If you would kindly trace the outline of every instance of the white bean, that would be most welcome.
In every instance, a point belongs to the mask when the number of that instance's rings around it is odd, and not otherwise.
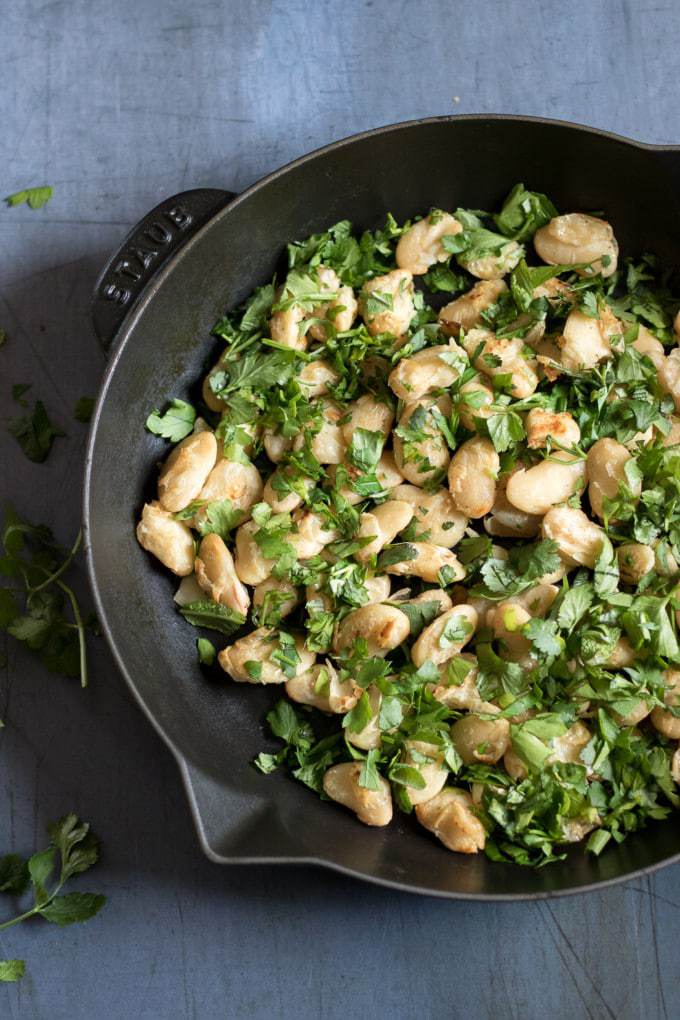
[[[158,485],[159,501],[162,508],[170,512],[177,512],[182,510],[198,497],[217,459],[217,445],[214,433],[208,431],[190,434],[175,447],[161,468]]]
[[[263,501],[269,504],[275,513],[289,513],[298,508],[303,502],[303,492],[308,494],[314,486],[314,482],[310,479],[304,478],[295,478],[295,488],[289,487],[288,482],[295,476],[284,467],[279,467],[269,477],[264,487],[262,497]]]
[[[339,422],[343,415],[342,411],[334,404],[326,399],[319,402],[322,407],[323,419],[320,429],[311,439],[311,451],[313,455],[320,464],[338,464],[342,462],[345,451],[345,443]],[[293,450],[301,450],[305,444],[305,434],[301,431],[296,437],[293,444]]]
[[[639,543],[627,543],[618,547],[617,554],[621,578],[626,584],[637,585],[642,578],[655,568],[655,557],[654,550],[649,546]]]
[[[580,275],[599,273],[604,277],[612,275],[617,268],[618,252],[618,245],[610,224],[603,220],[586,214],[572,213],[553,218],[549,223],[537,230],[534,236],[534,246],[540,258],[548,264],[575,265],[581,263],[589,263],[588,269],[577,269]],[[607,264],[602,263],[603,255]]]
[[[554,507],[547,512],[542,522],[542,535],[544,539],[550,539],[556,542],[560,556],[567,566],[585,566],[592,569],[601,550],[605,537],[604,531],[596,524],[590,520],[582,510],[565,506]]]
[[[512,662],[518,662],[530,669],[533,663],[531,653],[531,642],[522,634],[522,629],[532,618],[530,613],[520,603],[513,600],[509,600],[499,603],[496,608],[487,614],[486,625],[492,627],[495,639],[500,643],[500,654],[502,658]]]
[[[632,345],[639,353],[649,358],[652,362],[658,371],[664,363],[665,359],[665,352],[663,344],[642,324],[638,324],[638,334]]]
[[[457,336],[462,328],[466,332],[478,325],[484,311],[496,302],[501,295],[507,292],[507,286],[503,280],[496,279],[492,280],[481,280],[469,291],[445,306],[439,312],[438,319],[441,329],[445,334]]]
[[[295,349],[304,350],[307,346],[307,337],[300,330],[300,326],[306,316],[305,310],[299,304],[293,304],[290,308],[273,312],[269,321],[269,330],[271,339],[282,345]],[[284,286],[277,290],[275,297],[276,303],[289,298]]]
[[[378,604],[364,606],[349,613],[338,626],[333,645],[336,652],[351,648],[357,639],[364,639],[367,643],[369,656],[384,657],[407,639],[410,631],[409,622],[405,614],[394,606]]]
[[[356,538],[371,538],[370,542],[357,551],[356,558],[361,562],[366,562],[370,557],[378,554],[384,546],[392,542],[396,535],[407,526],[413,516],[414,509],[411,503],[405,501],[391,500],[373,508],[372,512],[363,512]]]
[[[483,703],[477,688],[478,664],[476,656],[467,653],[463,653],[456,656],[440,667],[440,681],[432,687],[432,693],[434,698],[451,709],[472,711],[481,709]],[[453,672],[454,667],[464,662],[469,666],[468,671],[461,683],[453,683],[451,677],[457,677],[459,671]]]
[[[445,359],[457,357],[464,360],[464,353],[454,342],[448,345],[439,345],[423,349],[408,357],[401,359],[389,375],[388,384],[397,397],[405,401],[416,401],[434,390],[445,389],[451,386],[459,377],[459,370]]]
[[[264,557],[259,546],[255,540],[254,535],[260,528],[255,522],[251,521],[240,526],[236,531],[235,546],[235,567],[237,575],[242,582],[251,585],[256,585],[268,578],[275,564],[275,560]]]
[[[631,454],[622,444],[611,438],[603,438],[596,441],[590,448],[587,459],[588,495],[592,510],[602,520],[605,516],[605,499],[613,499],[618,495],[620,482],[627,483],[635,498],[640,495],[641,483],[637,480],[631,485],[626,476],[625,465],[631,458]]]
[[[245,617],[250,606],[250,598],[249,593],[236,574],[232,555],[219,535],[212,533],[205,536],[201,542],[195,564],[196,577],[199,584],[212,600],[228,607]]]
[[[413,298],[413,278],[411,273],[403,269],[396,269],[384,275],[373,278],[364,284],[359,301],[359,308],[369,333],[374,336],[383,333],[391,334],[396,338],[400,338],[407,330],[415,310]]]
[[[523,357],[524,345],[522,338],[505,338],[497,337],[490,330],[474,328],[463,337],[462,344],[477,370],[490,377],[509,374],[511,378],[510,390],[515,399],[523,399],[531,395],[537,387],[539,380],[532,363]]]
[[[426,786],[421,788],[406,786],[406,791],[410,801],[413,806],[429,801],[441,791],[445,784],[448,776],[448,771],[444,764],[444,756],[442,750],[438,745],[419,740],[407,740],[404,744],[403,763],[418,771]],[[424,756],[428,761],[421,761]]]
[[[432,493],[427,493],[420,487],[409,484],[401,484],[392,489],[390,493],[390,499],[409,502],[414,508],[414,521],[417,526],[416,540],[428,541],[443,548],[454,548],[462,538],[468,523],[468,518],[457,510],[449,489],[442,488]]]
[[[443,566],[453,571],[452,581],[461,581],[465,576],[465,570],[455,555],[448,550],[427,542],[413,542],[408,544],[415,556],[411,559],[392,564],[385,568],[387,573],[402,576],[416,576],[430,583],[437,583]]]
[[[219,459],[208,476],[198,496],[198,501],[204,505],[198,510],[193,519],[193,526],[197,528],[207,519],[208,507],[210,503],[227,499],[231,502],[233,509],[242,511],[242,521],[248,517],[250,508],[262,499],[263,489],[262,477],[256,467],[252,463],[245,464],[227,459]]]
[[[362,769],[362,762],[349,762],[333,766],[325,772],[323,782],[324,791],[328,797],[353,811],[364,824],[372,826],[385,826],[391,821],[393,812],[391,794],[389,783],[380,776],[379,781],[379,790],[373,790],[361,786],[359,782]]]
[[[680,716],[675,716],[672,712],[657,706],[651,711],[651,722],[656,730],[669,739],[680,740]],[[668,669],[664,671],[663,676],[667,689],[664,695],[664,703],[669,708],[680,708],[680,670]]]
[[[533,449],[546,448],[549,440],[555,445],[568,448],[577,445],[581,439],[580,429],[577,423],[569,412],[554,412],[538,407],[529,411],[525,423],[527,435],[527,446]]]
[[[320,514],[310,511],[294,515],[294,522],[297,528],[287,536],[287,541],[295,550],[297,558],[302,560],[311,558],[321,553],[325,546],[334,541],[339,537],[338,531],[328,526]]]
[[[462,423],[467,429],[474,432],[476,428],[476,418],[487,419],[493,413],[492,406],[495,401],[493,390],[480,381],[479,375],[465,383],[459,388],[456,402],[456,406]]]
[[[551,763],[557,761],[567,764],[583,764],[581,757],[581,751],[587,746],[591,739],[591,734],[587,727],[581,722],[577,721],[561,736],[553,737],[550,742],[553,751],[547,761]]]
[[[308,399],[325,395],[328,391],[328,386],[337,383],[340,377],[337,371],[325,360],[316,360],[304,364],[297,376],[297,382]]]
[[[593,368],[601,361],[610,358],[612,354],[611,337],[623,332],[621,325],[607,309],[602,309],[598,318],[594,318],[575,308],[569,314],[564,325],[562,335],[556,339],[559,350],[559,362],[569,371],[587,371]]]
[[[358,303],[351,287],[343,285],[334,270],[319,264],[316,271],[319,279],[324,290],[331,292],[333,296],[313,308],[310,316],[314,318],[329,321],[336,332],[344,332],[350,329],[357,315]],[[322,342],[327,339],[327,328],[323,322],[314,322],[309,329],[309,335],[314,339]]]
[[[406,404],[399,420],[399,429],[410,430],[409,438],[404,438],[395,432],[393,438],[394,457],[398,468],[405,477],[415,485],[423,485],[430,481],[447,468],[450,458],[448,445],[432,413],[436,408],[446,416],[450,413],[451,405],[449,397],[444,394],[435,401],[426,397]]]
[[[460,604],[445,612],[425,627],[411,648],[412,661],[418,668],[428,661],[440,665],[458,655],[474,634],[478,623],[478,615],[475,609],[468,604]]]
[[[520,469],[513,473],[508,480],[506,494],[508,501],[519,510],[528,514],[541,516],[545,514],[554,506],[565,501],[584,488],[586,480],[586,461],[559,450],[549,459],[544,460],[528,469]]]
[[[183,522],[175,520],[172,514],[162,509],[158,503],[153,502],[144,505],[136,531],[137,540],[141,546],[157,558],[166,567],[178,576],[183,577],[193,573],[194,565],[194,543],[190,529]]]
[[[289,615],[296,607],[300,601],[297,588],[289,581],[269,577],[255,586],[253,593],[253,607],[257,609],[265,606],[265,617],[271,617],[278,621]],[[261,622],[267,622],[261,618]]]
[[[286,453],[292,449],[294,437],[287,437],[278,432],[274,432],[270,429],[265,429],[263,439],[263,443],[265,451],[270,461],[277,464],[282,461]]]
[[[448,483],[454,503],[459,512],[470,518],[484,517],[491,509],[495,500],[497,476],[500,469],[500,459],[491,441],[481,437],[475,437],[462,444],[452,458],[448,472]]]
[[[380,726],[380,709],[383,696],[375,685],[371,685],[366,691],[371,711],[371,717],[367,724],[358,732],[347,728],[345,732],[347,741],[353,745],[363,750],[371,750],[381,746],[382,738]]]
[[[394,410],[390,405],[380,401],[372,394],[368,393],[363,395],[348,405],[343,414],[341,428],[344,441],[349,447],[355,430],[359,428],[374,432],[382,432],[387,440],[394,420]]]
[[[369,605],[384,602],[389,598],[391,589],[391,582],[389,577],[385,574],[382,574],[364,578],[364,586],[368,593],[369,598],[366,605]]]
[[[234,681],[259,684],[284,684],[288,678],[277,660],[271,657],[280,649],[277,631],[271,628],[260,627],[222,650],[218,655],[218,661],[223,670],[229,674]],[[295,640],[295,647],[299,661],[294,666],[295,676],[311,668],[315,661],[315,654],[310,652],[305,648],[303,638],[298,636]],[[250,663],[258,663],[262,666],[258,676],[253,676],[246,666]]]
[[[331,663],[327,661],[324,665],[316,665],[286,682],[286,694],[295,702],[312,706],[322,711],[333,714],[344,714],[354,708],[363,691],[349,679],[341,682],[337,672]]]
[[[428,216],[417,222],[401,235],[396,248],[396,258],[397,266],[408,271],[414,275],[423,275],[434,263],[446,261],[450,256],[442,244],[442,237],[456,235],[463,230],[462,224],[450,214],[436,210]]]
[[[661,388],[673,398],[676,411],[680,412],[680,346],[672,349],[661,366],[658,370],[658,375]]]
[[[416,806],[416,816],[421,825],[433,833],[446,847],[454,852],[472,854],[484,849],[486,837],[485,829],[474,812],[472,798],[467,791],[446,786],[436,797]]]
[[[501,278],[514,269],[522,257],[525,249],[515,241],[509,241],[495,253],[472,259],[467,258],[464,252],[457,257],[458,262],[472,275],[483,280],[492,280]]]
[[[479,763],[494,764],[502,758],[510,744],[510,727],[507,719],[486,720],[475,714],[468,714],[455,722],[451,728],[451,736],[455,747],[465,764],[470,765]]]
[[[540,530],[541,516],[524,512],[513,505],[507,497],[507,488],[510,478],[518,471],[523,470],[520,464],[511,473],[502,475],[498,482],[491,514],[484,520],[484,527],[487,533],[495,537],[518,538],[534,537]]]

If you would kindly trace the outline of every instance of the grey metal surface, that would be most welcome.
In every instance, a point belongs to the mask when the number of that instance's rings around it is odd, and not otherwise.
[[[94,392],[104,364],[87,319],[90,287],[105,256],[135,220],[161,199],[188,186],[221,186],[237,190],[288,159],[336,137],[390,121],[447,112],[508,112],[570,118],[658,143],[680,141],[678,95],[680,8],[643,2],[393,2],[167,2],[152,0],[130,7],[84,2],[3,4],[4,67],[0,114],[3,131],[3,194],[31,184],[54,184],[55,196],[45,210],[0,209],[0,324],[11,338],[0,352],[3,415],[12,415],[10,384],[28,381],[67,432],[43,467],[26,462],[13,440],[0,431],[0,494],[36,520],[49,521],[64,542],[77,530],[85,428],[71,418],[75,399]],[[71,808],[92,821],[104,840],[104,859],[79,887],[109,894],[106,910],[90,924],[62,930],[36,922],[0,935],[0,957],[26,957],[29,973],[20,986],[0,986],[0,1016],[28,1018],[342,1017],[369,1010],[376,1016],[671,1018],[680,1012],[676,967],[680,917],[680,868],[601,893],[554,902],[497,906],[444,903],[389,892],[311,870],[220,869],[201,858],[173,760],[130,699],[103,645],[93,643],[91,688],[48,675],[11,642],[0,682],[0,852],[41,847],[45,822]]]

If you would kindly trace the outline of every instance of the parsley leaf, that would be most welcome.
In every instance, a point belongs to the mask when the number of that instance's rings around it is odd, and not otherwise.
[[[61,926],[88,920],[97,914],[106,901],[104,896],[87,893],[61,894],[61,889],[70,878],[87,870],[96,863],[99,853],[99,844],[88,823],[81,822],[75,814],[70,814],[48,826],[50,845],[46,850],[33,854],[27,863],[34,899],[33,906],[23,913],[0,924],[0,931],[7,929],[34,915],[42,916],[46,920]],[[59,857],[58,873],[52,888],[48,888]]]
[[[25,961],[18,959],[9,959],[7,960],[0,960],[0,982],[14,982],[18,981],[24,976],[25,970]]]
[[[5,554],[0,560],[0,573],[21,583],[23,587],[23,601],[16,597],[19,592],[0,587],[0,627],[35,651],[49,670],[69,676],[80,676],[82,686],[87,686],[86,630],[95,628],[92,620],[83,618],[78,600],[73,590],[65,581],[65,574],[80,549],[81,533],[69,552],[56,545],[50,529],[43,525],[35,526],[21,519],[9,504],[5,508],[5,526],[1,536]],[[70,606],[72,621],[63,613],[66,601]]]
[[[196,418],[196,410],[192,405],[178,398],[174,398],[165,412],[161,415],[158,410],[153,410],[146,420],[146,428],[153,433],[176,443],[183,439],[192,432]]]
[[[21,204],[26,203],[31,209],[36,210],[41,208],[47,204],[53,195],[53,189],[50,185],[41,187],[27,188],[5,197],[4,201],[11,207]]]
[[[490,415],[486,420],[480,419],[485,424],[489,437],[492,441],[495,449],[499,453],[504,453],[524,438],[526,434],[522,420],[515,411],[507,411],[502,413]]]
[[[210,640],[200,637],[196,641],[199,664],[209,666],[213,665],[217,653],[214,645]]]
[[[354,430],[349,448],[347,452],[348,459],[364,474],[372,473],[380,460],[385,440],[384,434],[380,431],[373,431],[358,427]]]
[[[42,401],[36,400],[32,414],[10,419],[8,426],[8,431],[19,443],[26,457],[35,463],[43,463],[49,454],[54,439],[66,435],[59,427],[52,424]]]
[[[91,418],[95,403],[94,398],[86,396],[79,398],[74,407],[74,418],[81,423],[88,423]]]
[[[514,187],[506,198],[499,214],[493,217],[495,224],[502,233],[513,240],[522,241],[529,240],[539,228],[558,215],[557,209],[545,194],[529,191],[520,183]]]
[[[441,610],[441,604],[437,599],[427,600],[407,602],[395,602],[394,605],[402,611],[408,617],[410,628],[410,633],[412,637],[417,637],[425,627],[435,619],[439,614]]]
[[[231,635],[245,623],[245,617],[226,606],[209,600],[198,600],[186,604],[180,607],[180,612],[187,622],[196,627],[202,627],[215,630],[227,636]]]
[[[219,535],[225,541],[229,538],[230,532],[241,523],[244,515],[242,510],[235,508],[230,499],[212,501],[207,505],[204,517],[199,520],[198,531],[202,537],[212,533]]]

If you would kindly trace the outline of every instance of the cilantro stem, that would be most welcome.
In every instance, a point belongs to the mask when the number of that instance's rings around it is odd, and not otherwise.
[[[75,557],[80,547],[82,540],[82,530],[79,531],[74,544],[71,550],[59,568],[48,576],[41,584],[35,587],[28,586],[30,590],[31,595],[45,588],[51,583],[56,582],[61,575],[66,571]]]
[[[67,596],[70,600],[75,622],[78,632],[80,669],[81,679],[81,687],[86,687],[88,683],[87,656],[85,633],[85,629],[77,599],[72,589],[61,581],[56,579],[56,584]]]

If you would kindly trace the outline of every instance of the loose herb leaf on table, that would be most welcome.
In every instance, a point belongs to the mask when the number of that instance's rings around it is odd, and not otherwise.
[[[5,197],[4,201],[10,207],[26,203],[31,209],[36,210],[44,207],[51,198],[53,194],[53,188],[50,186],[43,186],[24,189]]]
[[[7,427],[9,432],[18,442],[27,458],[35,463],[43,463],[49,455],[54,439],[65,436],[65,432],[51,422],[42,400],[36,400],[33,412],[10,419]],[[20,398],[25,390],[17,391],[15,388],[15,398],[24,403]]]
[[[38,916],[59,926],[87,921],[96,915],[107,901],[104,895],[85,892],[62,893],[62,889],[71,878],[86,871],[97,862],[99,855],[99,842],[90,829],[89,823],[82,822],[75,814],[71,813],[47,826],[51,844],[45,849],[35,853],[27,861],[12,853],[0,858],[0,891],[10,894],[21,895],[30,884],[34,901],[29,908],[6,921],[0,923],[0,931],[6,930],[34,916]],[[25,966],[22,960],[0,960],[0,981],[17,981],[23,976]]]
[[[87,664],[86,631],[95,627],[93,617],[84,618],[76,594],[64,577],[80,548],[81,536],[80,532],[71,549],[65,550],[57,544],[50,529],[44,525],[34,525],[21,519],[11,506],[7,505],[1,539],[4,554],[0,558],[0,576],[4,580],[0,590],[0,627],[37,654],[50,671],[68,676],[80,676],[81,686],[87,686]]]

